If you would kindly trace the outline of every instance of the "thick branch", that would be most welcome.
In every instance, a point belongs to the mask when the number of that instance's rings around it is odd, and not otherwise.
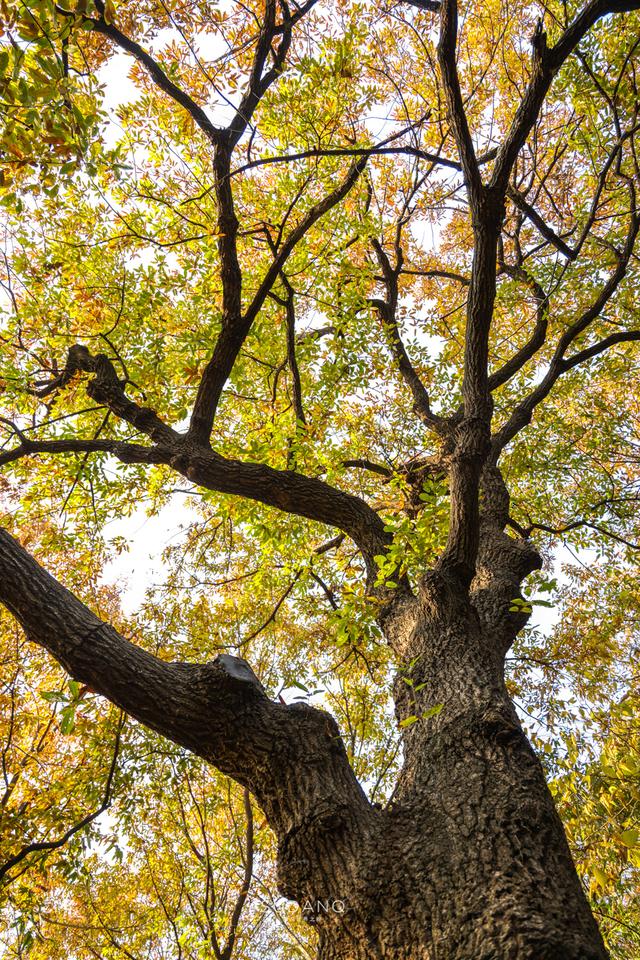
[[[278,470],[263,464],[242,462],[225,458],[203,447],[195,453],[187,446],[183,452],[171,457],[170,464],[190,480],[208,489],[247,497],[277,508],[285,512],[294,514],[338,528],[352,538],[361,551],[370,569],[374,573],[373,556],[384,551],[391,539],[381,518],[364,500],[335,488],[319,479],[305,476],[296,472]]]
[[[108,452],[126,463],[164,464],[171,466],[194,483],[213,491],[249,498],[285,512],[338,528],[352,538],[361,551],[371,574],[375,573],[374,555],[385,551],[390,540],[382,519],[363,499],[340,490],[321,480],[292,471],[278,470],[262,464],[226,459],[205,446],[197,447],[179,436],[177,444],[149,447],[116,441],[66,440],[30,441],[0,455],[0,465],[12,462],[24,456],[43,454]]]
[[[376,463],[365,458],[346,459],[342,463],[343,466],[349,468],[364,469],[388,479],[393,478],[393,472],[389,467]]]
[[[474,576],[480,540],[480,520],[479,497],[481,472],[490,448],[490,428],[493,409],[489,378],[489,342],[496,292],[498,244],[504,211],[502,199],[496,192],[481,187],[479,196],[473,206],[474,251],[467,307],[464,353],[464,371],[462,387],[463,415],[455,430],[455,441],[450,463],[450,519],[447,543],[439,563],[441,568],[456,579],[464,588],[468,588]]]
[[[586,34],[599,19],[611,14],[629,12],[640,9],[640,3],[635,0],[594,0],[588,3],[567,28],[555,46],[548,51],[550,69],[556,71],[574,50]]]
[[[217,752],[208,742],[215,732],[203,718],[217,695],[225,699],[226,672],[211,665],[198,666],[161,661],[123,637],[111,626],[101,621],[72,594],[41,568],[35,560],[5,530],[0,530],[0,600],[21,623],[28,637],[47,649],[77,681],[90,686],[137,719],[177,742],[203,755]],[[255,700],[267,699],[255,683]]]
[[[165,464],[173,467],[193,482],[212,490],[249,498],[284,511],[338,528],[351,537],[362,552],[370,574],[375,572],[373,557],[385,549],[390,539],[381,518],[364,500],[340,490],[318,479],[292,471],[282,471],[261,464],[227,459],[212,451],[208,444],[194,443],[192,438],[180,435],[164,424],[153,411],[139,407],[127,398],[108,358],[100,356],[93,358],[83,346],[77,345],[70,349],[68,362],[62,374],[39,391],[41,396],[66,385],[78,369],[98,371],[86,389],[99,402],[105,403],[117,414],[156,438],[157,445],[148,447],[123,441],[90,439],[32,440],[11,424],[20,442],[16,447],[0,454],[0,466],[29,455],[71,453],[108,453],[127,463]]]
[[[0,529],[0,600],[22,625],[29,639],[46,649],[77,680],[88,685],[146,725],[211,762],[254,793],[281,841],[321,817],[343,810],[367,811],[368,803],[351,770],[335,721],[325,713],[300,704],[290,707],[270,701],[246,661],[225,654],[206,664],[170,663],[157,658],[120,635],[112,626],[101,621],[77,598],[40,567],[12,536]],[[325,783],[332,783],[332,797],[327,796]]]
[[[19,446],[0,453],[0,465],[8,464],[26,456],[41,454],[106,452],[116,457],[123,463],[137,463],[156,464],[165,462],[165,456],[159,453],[156,448],[115,440],[68,439],[54,440],[31,440],[24,436]]]
[[[438,12],[441,5],[440,0],[403,0],[401,1],[407,3],[410,5],[429,12]]]
[[[612,2],[605,0],[591,0],[566,29],[554,47],[547,48],[546,34],[540,25],[532,40],[534,50],[531,78],[515,115],[508,134],[497,155],[490,183],[491,187],[504,194],[516,159],[538,118],[542,104],[556,73],[595,23],[608,14],[632,11],[640,8],[638,0],[627,2]]]

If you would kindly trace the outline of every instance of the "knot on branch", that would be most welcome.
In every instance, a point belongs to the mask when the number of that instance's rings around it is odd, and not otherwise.
[[[484,729],[490,740],[503,747],[527,743],[524,733],[513,712],[505,708],[492,705],[484,710],[479,717],[479,723]]]
[[[199,691],[204,700],[209,702],[213,714],[217,716],[221,724],[223,714],[225,718],[224,723],[229,723],[235,728],[246,713],[247,709],[257,706],[261,701],[266,707],[271,702],[258,678],[245,660],[228,654],[221,654],[214,659],[199,666],[196,680]],[[230,734],[231,725],[226,733]]]
[[[225,749],[229,747],[230,742],[240,736],[248,737],[246,748],[249,753],[249,731],[246,726],[247,720],[253,708],[262,704],[268,709],[270,701],[261,683],[247,662],[241,658],[226,654],[221,654],[211,661],[197,665],[187,665],[195,696],[205,707],[204,716],[216,718],[215,740],[223,738]],[[253,716],[254,724],[258,715]],[[261,722],[266,722],[264,715]]]
[[[228,679],[236,683],[244,685],[249,685],[264,693],[264,689],[261,683],[247,661],[241,658],[227,654],[221,654],[211,663],[211,667],[224,673]]]

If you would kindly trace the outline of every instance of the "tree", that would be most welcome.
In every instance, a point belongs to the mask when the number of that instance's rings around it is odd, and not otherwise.
[[[3,56],[7,316],[3,341],[6,528],[0,534],[0,598],[29,642],[7,622],[10,719],[4,770],[20,738],[40,744],[40,719],[13,721],[26,681],[68,672],[69,687],[43,691],[53,730],[91,736],[94,692],[179,748],[174,786],[186,846],[207,869],[203,936],[215,957],[232,956],[253,867],[253,799],[276,838],[278,888],[318,933],[320,958],[599,958],[607,955],[537,755],[523,729],[512,698],[522,678],[506,676],[508,656],[532,660],[543,641],[527,625],[533,606],[524,583],[554,589],[540,574],[542,548],[563,537],[632,573],[636,548],[632,406],[637,326],[638,20],[633,2],[464,7],[448,0],[373,5],[260,0],[230,5],[30,1],[1,7],[7,44]],[[99,578],[112,550],[107,523],[147,497],[153,511],[170,508],[177,484],[196,514],[163,589],[131,620]],[[246,827],[236,831],[244,865],[224,940],[216,923],[213,869],[192,830],[203,809],[188,765],[198,757],[240,786]],[[623,746],[633,670],[622,662],[633,641],[620,625],[610,629],[621,655],[608,695],[617,706],[601,757],[604,772],[638,749]],[[90,750],[93,813],[111,802],[123,717],[101,714],[110,739]],[[68,830],[52,835],[51,807],[31,813],[45,841],[19,842],[14,818],[3,876],[14,878],[33,854],[65,846]],[[303,689],[327,664],[334,669],[323,699],[352,731],[354,703],[372,701],[349,744],[332,714],[302,699],[286,704],[276,689]],[[152,881],[179,950],[195,949],[181,925],[190,889]],[[126,53],[139,93],[109,125],[104,88]],[[389,675],[402,752],[401,768],[381,745],[389,725],[383,703]],[[578,624],[586,639],[571,668],[595,689],[605,653],[588,665],[589,624]],[[625,819],[610,843],[630,857],[639,838]],[[146,768],[139,756],[118,782],[126,795]],[[575,843],[582,807],[570,792],[565,814]],[[152,846],[145,879],[163,876],[163,853]],[[595,892],[608,876],[595,862],[585,870]],[[109,955],[127,950],[112,932]],[[119,901],[103,928],[116,929]],[[589,791],[601,782],[582,766]],[[367,743],[363,766],[353,745]],[[73,809],[77,829],[91,823]],[[371,800],[380,785],[387,803]]]

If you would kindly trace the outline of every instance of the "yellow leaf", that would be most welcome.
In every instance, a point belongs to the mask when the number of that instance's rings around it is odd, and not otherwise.
[[[633,828],[628,828],[620,834],[620,839],[625,846],[630,847],[636,846],[640,835],[640,830]]]
[[[609,883],[609,878],[605,872],[598,866],[591,867],[591,874],[592,874],[590,886],[592,891],[600,889],[599,890],[604,891]]]

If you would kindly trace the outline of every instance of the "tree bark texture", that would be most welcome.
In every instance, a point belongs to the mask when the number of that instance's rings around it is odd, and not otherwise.
[[[29,638],[44,648],[77,680],[87,684],[144,724],[202,757],[251,791],[278,839],[278,885],[318,930],[320,960],[605,960],[606,951],[586,899],[539,763],[519,722],[504,681],[505,656],[527,617],[516,604],[524,578],[541,564],[526,536],[508,536],[509,498],[497,465],[502,451],[526,425],[561,375],[619,343],[640,339],[640,330],[622,330],[580,348],[580,338],[603,312],[624,278],[640,231],[635,185],[625,174],[630,206],[625,241],[615,252],[616,265],[590,305],[571,321],[555,344],[546,374],[492,434],[493,390],[515,376],[546,341],[549,298],[519,262],[505,263],[501,234],[507,196],[568,259],[575,259],[594,222],[572,248],[548,227],[511,182],[517,158],[534,128],[555,75],[597,21],[612,14],[637,9],[638,2],[588,1],[549,48],[541,20],[534,38],[530,77],[502,144],[477,157],[458,71],[458,10],[455,0],[410,0],[412,5],[440,15],[437,56],[447,119],[459,159],[417,153],[424,160],[462,171],[474,241],[471,277],[458,277],[468,287],[461,406],[446,416],[432,410],[428,391],[401,340],[399,277],[403,271],[402,220],[396,226],[393,256],[382,241],[371,240],[385,296],[367,299],[379,312],[397,370],[412,395],[417,416],[439,439],[439,453],[424,469],[447,477],[450,499],[449,537],[440,559],[411,587],[401,574],[398,587],[378,589],[381,627],[399,665],[394,685],[395,708],[404,739],[404,764],[391,800],[384,810],[370,803],[355,776],[334,718],[310,705],[273,703],[245,661],[225,654],[205,664],[163,662],[119,634],[44,571],[10,534],[0,530],[0,600],[20,622]],[[15,427],[18,446],[0,452],[0,466],[33,454],[109,453],[125,463],[163,464],[203,488],[249,499],[336,529],[358,547],[374,588],[377,556],[386,553],[392,539],[381,515],[365,500],[314,476],[225,457],[211,445],[218,401],[253,324],[280,280],[292,296],[284,270],[298,243],[356,186],[374,149],[346,150],[355,159],[345,176],[283,233],[254,295],[248,296],[237,245],[240,227],[233,194],[234,152],[261,98],[283,70],[294,26],[313,8],[314,0],[293,7],[267,0],[247,85],[231,124],[220,129],[148,52],[104,18],[105,7],[97,0],[92,28],[137,59],[160,90],[188,114],[213,149],[212,168],[217,205],[222,313],[220,334],[204,367],[188,432],[181,435],[153,410],[133,402],[111,359],[80,344],[70,346],[64,370],[30,391],[41,399],[63,389],[77,376],[90,376],[86,390],[92,400],[147,439],[148,445],[100,438],[37,439]],[[493,373],[489,361],[498,268],[532,285],[538,313],[528,340]],[[294,304],[274,296],[288,311],[288,349],[295,380]],[[606,164],[622,156],[622,137]]]
[[[502,679],[506,637],[518,628],[518,614],[504,613],[504,596],[511,596],[524,571],[536,565],[536,554],[491,525],[488,494],[478,572],[469,596],[443,571],[426,575],[416,594],[397,597],[385,613],[384,629],[403,665],[394,686],[398,719],[424,714],[441,703],[440,712],[405,728],[405,761],[394,797],[384,810],[370,804],[353,774],[336,723],[327,713],[303,704],[288,706],[270,700],[246,662],[225,654],[203,665],[163,662],[121,636],[44,571],[8,533],[0,531],[0,597],[32,640],[49,650],[76,680],[89,684],[145,724],[200,755],[251,790],[278,839],[278,877],[281,892],[298,903],[319,934],[319,960],[600,960],[607,955],[586,901],[540,765],[521,728]],[[483,569],[483,562],[504,568],[501,577]],[[510,561],[513,583],[504,572],[505,559]]]

